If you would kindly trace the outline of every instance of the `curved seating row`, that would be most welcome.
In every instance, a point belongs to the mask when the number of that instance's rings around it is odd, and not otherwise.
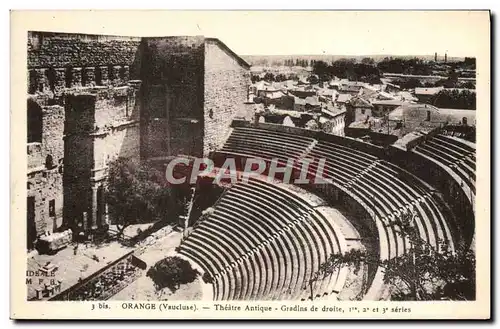
[[[331,253],[339,252],[346,248],[346,241],[338,233],[330,220],[315,210],[304,200],[293,193],[268,182],[252,178],[248,184],[242,183],[236,184],[219,200],[212,215],[197,226],[180,247],[180,253],[196,262],[214,278],[213,287],[215,300],[261,300],[280,299],[305,300],[311,297],[311,287],[315,298],[339,292],[347,274],[341,270],[314,282],[310,282],[314,274]]]
[[[418,178],[393,164],[356,150],[347,150],[343,147],[324,143],[320,141],[310,153],[309,156],[321,156],[327,159],[324,171],[324,176],[371,210],[372,216],[375,219],[379,237],[379,259],[390,259],[404,254],[410,246],[410,241],[398,225],[392,224],[405,212],[412,211],[415,215],[415,225],[422,240],[439,249],[444,242],[454,249],[454,242],[446,215],[441,210],[445,205],[440,204],[439,198],[434,198],[430,193],[432,189]],[[376,274],[371,286],[376,287],[367,293],[366,298],[375,298],[383,287],[383,274],[381,272]],[[315,171],[314,161],[312,161],[311,172]]]
[[[217,153],[235,156],[252,157],[257,157],[269,161],[277,159],[279,164],[286,163],[289,159],[298,160],[306,153],[314,143],[315,139],[284,133],[252,128],[240,127],[235,127],[225,144]]]
[[[356,196],[367,204],[374,212],[376,217],[383,221],[387,225],[405,212],[411,211],[416,214],[416,225],[423,240],[436,247],[442,242],[453,243],[452,238],[448,224],[436,203],[437,201],[429,194],[430,188],[420,180],[397,166],[360,151],[347,149],[339,145],[334,145],[320,141],[310,153],[309,156],[321,156],[327,159],[324,171],[324,176],[332,181],[345,187],[348,193]],[[401,234],[394,231],[390,238],[395,249],[388,254],[395,257],[404,253],[407,246]],[[315,161],[313,161],[310,170],[315,171]]]
[[[343,281],[339,278],[306,287],[313,271],[332,251],[342,249],[331,237],[341,235],[332,230],[316,228],[311,223],[327,223],[324,219],[318,220],[314,211],[274,185],[255,180],[249,185],[236,185],[217,206],[213,216],[198,227],[183,245],[186,254],[192,254],[215,277],[214,292],[215,299],[307,299],[307,289],[315,291],[325,291],[324,287]],[[415,226],[422,240],[437,248],[444,242],[453,247],[455,242],[450,228],[451,214],[439,197],[435,197],[430,186],[412,174],[393,164],[368,153],[329,141],[317,140],[306,137],[254,128],[238,128],[233,131],[220,154],[267,158],[303,158],[310,159],[309,174],[314,175],[318,168],[318,159],[326,159],[322,176],[361,204],[375,221],[378,232],[380,259],[390,259],[404,254],[410,247],[410,242],[395,222],[406,212],[414,212]],[[463,160],[467,169],[475,171],[475,155],[473,150],[457,145],[456,141],[446,141],[447,136],[436,136],[436,143],[441,144],[452,150],[451,154]],[[383,286],[383,273],[378,271],[367,294],[367,298],[375,297]]]
[[[439,164],[449,167],[452,171],[462,179],[473,192],[475,195],[476,165],[476,160],[475,149],[458,139],[449,137],[444,135],[437,135],[432,138],[419,145],[413,149],[414,153],[424,156]]]
[[[441,135],[446,136],[455,137],[474,143],[476,142],[476,127],[474,126],[463,126],[457,125],[459,126],[453,125],[454,126],[447,125],[442,128],[440,132]]]

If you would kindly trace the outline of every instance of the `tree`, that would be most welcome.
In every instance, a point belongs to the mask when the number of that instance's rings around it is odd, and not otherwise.
[[[275,77],[275,81],[277,82],[286,81],[287,79],[287,77],[283,74],[279,73],[281,74],[277,74]]]
[[[362,59],[361,62],[363,64],[371,65],[375,64],[375,63],[374,59],[369,57],[366,57]]]
[[[331,72],[331,68],[326,62],[322,61],[315,61],[312,68],[312,72],[319,77],[320,81],[329,81],[332,77]]]
[[[193,282],[199,274],[199,272],[191,267],[189,262],[177,256],[167,257],[159,261],[149,269],[146,275],[153,280],[157,291],[167,287],[174,293],[180,286],[182,284]]]
[[[256,75],[252,74],[251,77],[251,82],[254,83],[259,82],[261,80],[259,75]]]
[[[369,264],[382,267],[384,271],[384,282],[392,287],[391,299],[396,300],[475,300],[475,256],[473,251],[467,248],[459,248],[453,252],[448,244],[443,241],[439,241],[439,248],[434,247],[421,238],[415,223],[417,219],[415,213],[407,212],[390,224],[397,233],[409,242],[409,248],[405,254],[388,260],[380,260],[377,255],[356,249],[351,250],[343,254],[339,253],[331,254],[315,274],[312,281],[319,280],[333,273],[341,267],[346,266],[353,266],[356,275],[362,264]]]
[[[429,99],[429,103],[439,108],[446,108],[465,109],[476,110],[476,94],[474,91],[466,90],[459,90],[455,89],[451,90],[447,90],[445,89],[434,95]]]
[[[357,77],[355,71],[355,63],[353,59],[347,59],[343,58],[333,62],[331,70],[331,74],[340,78],[346,78],[350,80],[357,80]]]
[[[464,61],[464,65],[468,66],[472,69],[475,69],[476,67],[476,58],[472,57],[465,57]]]
[[[449,75],[448,78],[449,84],[453,86],[454,87],[456,87],[458,83],[458,77],[459,77],[458,73],[454,70],[452,70]]]
[[[270,82],[275,81],[275,77],[273,73],[269,72],[268,72],[264,75],[263,80],[264,80],[268,82]]]
[[[126,158],[119,158],[109,164],[109,171],[106,192],[106,200],[109,206],[113,222],[117,225],[119,239],[123,234],[124,229],[132,224],[139,223],[144,223],[166,219],[168,214],[174,213],[177,210],[173,206],[174,199],[172,195],[172,190],[164,182],[164,177],[163,173],[150,166],[146,163],[139,163],[133,160]]]
[[[470,81],[466,81],[466,82],[461,83],[460,88],[471,89],[475,89],[476,87],[475,83],[474,83]]]
[[[319,81],[318,77],[315,75],[310,75],[307,79],[307,81],[311,84],[317,84]]]
[[[319,130],[320,128],[317,121],[313,119],[312,119],[305,123],[305,128],[311,130]]]
[[[430,75],[432,72],[431,66],[420,59],[416,58],[408,59],[399,58],[395,58],[389,57],[390,58],[385,58],[376,65],[382,72],[391,73],[398,73],[418,75]]]
[[[381,80],[379,75],[372,74],[367,76],[362,76],[360,79],[360,81],[368,83],[373,85],[376,84],[381,84]]]
[[[384,58],[384,60],[378,63],[377,67],[383,72],[392,73],[408,73],[404,71],[406,71],[408,66],[406,62],[401,59]]]
[[[400,86],[402,89],[406,89],[406,90],[410,89],[414,89],[418,87],[422,87],[423,86],[419,79],[415,78],[409,78],[405,79],[396,79],[393,83]]]

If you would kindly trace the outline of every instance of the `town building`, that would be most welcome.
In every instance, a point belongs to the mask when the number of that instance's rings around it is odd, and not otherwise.
[[[415,88],[415,95],[418,99],[419,102],[423,103],[427,103],[431,98],[445,88],[443,87],[435,87],[433,88]]]
[[[407,103],[409,103],[403,100],[376,100],[371,102],[373,106],[373,111],[372,109],[373,116],[378,117],[382,117],[389,114],[391,112],[397,108]]]
[[[389,121],[393,122],[397,122],[404,126],[407,131],[411,131],[423,126],[430,127],[441,127],[445,125],[458,125],[463,124],[472,126],[476,124],[476,111],[471,110],[453,109],[438,108],[428,104],[405,104],[392,111],[389,115]]]
[[[322,128],[322,131],[326,133],[335,135],[340,136],[345,136],[345,116],[346,110],[336,108],[332,106],[328,106],[321,109],[321,115],[319,118],[319,122]]]
[[[373,106],[370,102],[365,100],[361,97],[357,96],[359,97],[354,97],[349,100],[346,104],[346,117],[345,119],[347,127],[350,123],[360,121],[365,121],[370,118],[373,114],[372,115]]]
[[[352,95],[352,96],[360,94],[360,93],[365,85],[364,83],[360,82],[348,81],[350,82],[344,83],[340,86],[339,91],[341,93],[346,93]]]
[[[334,104],[338,107],[345,110],[346,109],[346,105],[352,97],[350,94],[347,94],[339,93],[334,101]]]

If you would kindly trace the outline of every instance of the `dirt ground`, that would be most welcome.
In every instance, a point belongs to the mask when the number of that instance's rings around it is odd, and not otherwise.
[[[182,285],[175,293],[171,292],[169,288],[165,288],[157,292],[152,280],[146,276],[147,268],[143,273],[143,275],[124,289],[112,297],[110,300],[135,300],[146,301],[169,300],[200,300],[202,296],[201,276],[192,283]],[[158,239],[152,244],[151,243],[139,257],[148,264],[148,268],[153,265],[158,261],[166,257],[176,255],[175,248],[179,245],[182,236],[181,232],[174,231]]]

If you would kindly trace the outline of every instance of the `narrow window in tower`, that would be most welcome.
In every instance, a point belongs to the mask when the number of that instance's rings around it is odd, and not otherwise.
[[[53,199],[49,201],[49,216],[51,217],[55,217],[55,200]]]

